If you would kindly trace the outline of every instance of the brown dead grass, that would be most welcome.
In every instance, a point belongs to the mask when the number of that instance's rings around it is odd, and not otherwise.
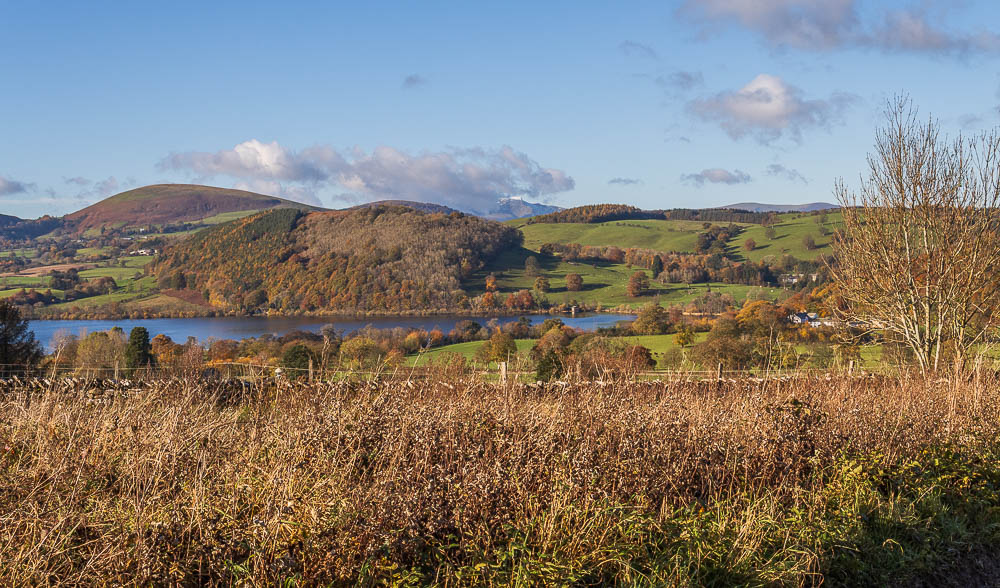
[[[157,584],[239,583],[272,584],[291,577],[304,584],[352,582],[366,574],[389,582],[400,569],[416,566],[447,584],[492,583],[483,577],[461,580],[446,573],[487,553],[496,558],[525,532],[538,550],[572,555],[599,572],[599,581],[627,581],[633,568],[606,553],[612,541],[630,543],[604,505],[621,505],[662,522],[675,511],[766,492],[780,509],[805,508],[823,488],[821,472],[845,454],[877,455],[889,465],[916,459],[929,447],[980,445],[1000,433],[1000,384],[959,384],[869,378],[693,383],[582,383],[557,386],[497,385],[474,380],[273,385],[257,389],[182,380],[107,391],[80,385],[68,391],[38,391],[7,383],[0,392],[0,583]],[[805,550],[779,583],[814,583],[823,569],[822,554]],[[745,559],[763,546],[749,526],[739,548]],[[780,511],[760,511],[759,517],[784,517]]]

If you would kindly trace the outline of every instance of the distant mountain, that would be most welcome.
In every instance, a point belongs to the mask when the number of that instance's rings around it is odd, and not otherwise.
[[[507,197],[498,199],[495,207],[481,216],[488,219],[499,221],[511,220],[541,215],[563,210],[561,207],[530,202],[518,197]]]
[[[795,205],[777,204],[767,204],[751,202],[747,203],[738,203],[716,208],[742,210],[753,212],[810,212],[814,211],[840,208],[840,205],[822,202]]]
[[[247,191],[198,185],[178,184],[162,184],[147,186],[117,194],[64,217],[65,221],[78,231],[109,225],[154,225],[196,221],[224,213],[259,210],[284,207],[315,211],[319,208],[297,202]]]
[[[431,203],[403,200],[381,200],[360,204],[345,210],[351,210],[375,207],[376,206],[399,206],[427,213],[438,213],[449,214],[453,212],[460,212],[455,209],[442,205]]]

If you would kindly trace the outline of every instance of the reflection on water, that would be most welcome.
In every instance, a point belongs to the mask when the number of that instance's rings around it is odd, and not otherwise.
[[[145,326],[152,337],[162,333],[179,342],[183,342],[190,336],[203,342],[209,339],[239,339],[269,334],[279,336],[295,330],[318,332],[323,325],[331,324],[343,332],[351,332],[369,325],[378,328],[391,328],[395,327],[432,329],[437,327],[446,333],[462,320],[473,320],[483,325],[494,319],[502,324],[518,320],[518,317],[486,317],[446,315],[424,317],[372,317],[352,318],[326,317],[220,317],[104,320],[57,320],[31,321],[31,327],[39,341],[49,350],[53,336],[58,332],[66,332],[83,336],[88,332],[108,330],[116,326],[120,327],[128,333],[134,326]],[[559,315],[555,317],[547,315],[527,315],[533,325],[550,318],[560,318],[568,325],[583,330],[593,330],[599,327],[614,326],[618,321],[634,319],[634,315],[600,313],[571,317]]]

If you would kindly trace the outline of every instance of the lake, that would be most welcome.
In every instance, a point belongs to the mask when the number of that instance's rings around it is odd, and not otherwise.
[[[349,333],[369,325],[378,328],[392,328],[397,327],[423,329],[438,328],[447,334],[461,320],[472,320],[484,325],[495,318],[502,324],[518,320],[518,317],[504,317],[438,315],[420,317],[227,317],[91,320],[40,320],[29,323],[37,338],[50,352],[53,336],[60,331],[82,336],[89,332],[109,330],[117,325],[127,333],[136,326],[144,326],[153,338],[158,334],[165,334],[175,341],[183,343],[190,335],[203,342],[211,339],[240,339],[268,334],[279,336],[295,330],[318,332],[324,325],[331,324],[342,332]],[[619,321],[635,319],[635,314],[593,313],[571,317],[563,315],[526,315],[533,325],[550,318],[561,318],[567,325],[583,330],[594,330],[600,327],[614,326]]]

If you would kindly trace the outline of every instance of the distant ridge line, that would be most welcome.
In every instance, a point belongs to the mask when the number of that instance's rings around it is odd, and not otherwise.
[[[802,204],[769,204],[753,202],[745,202],[716,207],[716,209],[725,209],[742,210],[750,212],[808,212],[841,208],[838,204],[834,204],[825,202],[818,202]]]

